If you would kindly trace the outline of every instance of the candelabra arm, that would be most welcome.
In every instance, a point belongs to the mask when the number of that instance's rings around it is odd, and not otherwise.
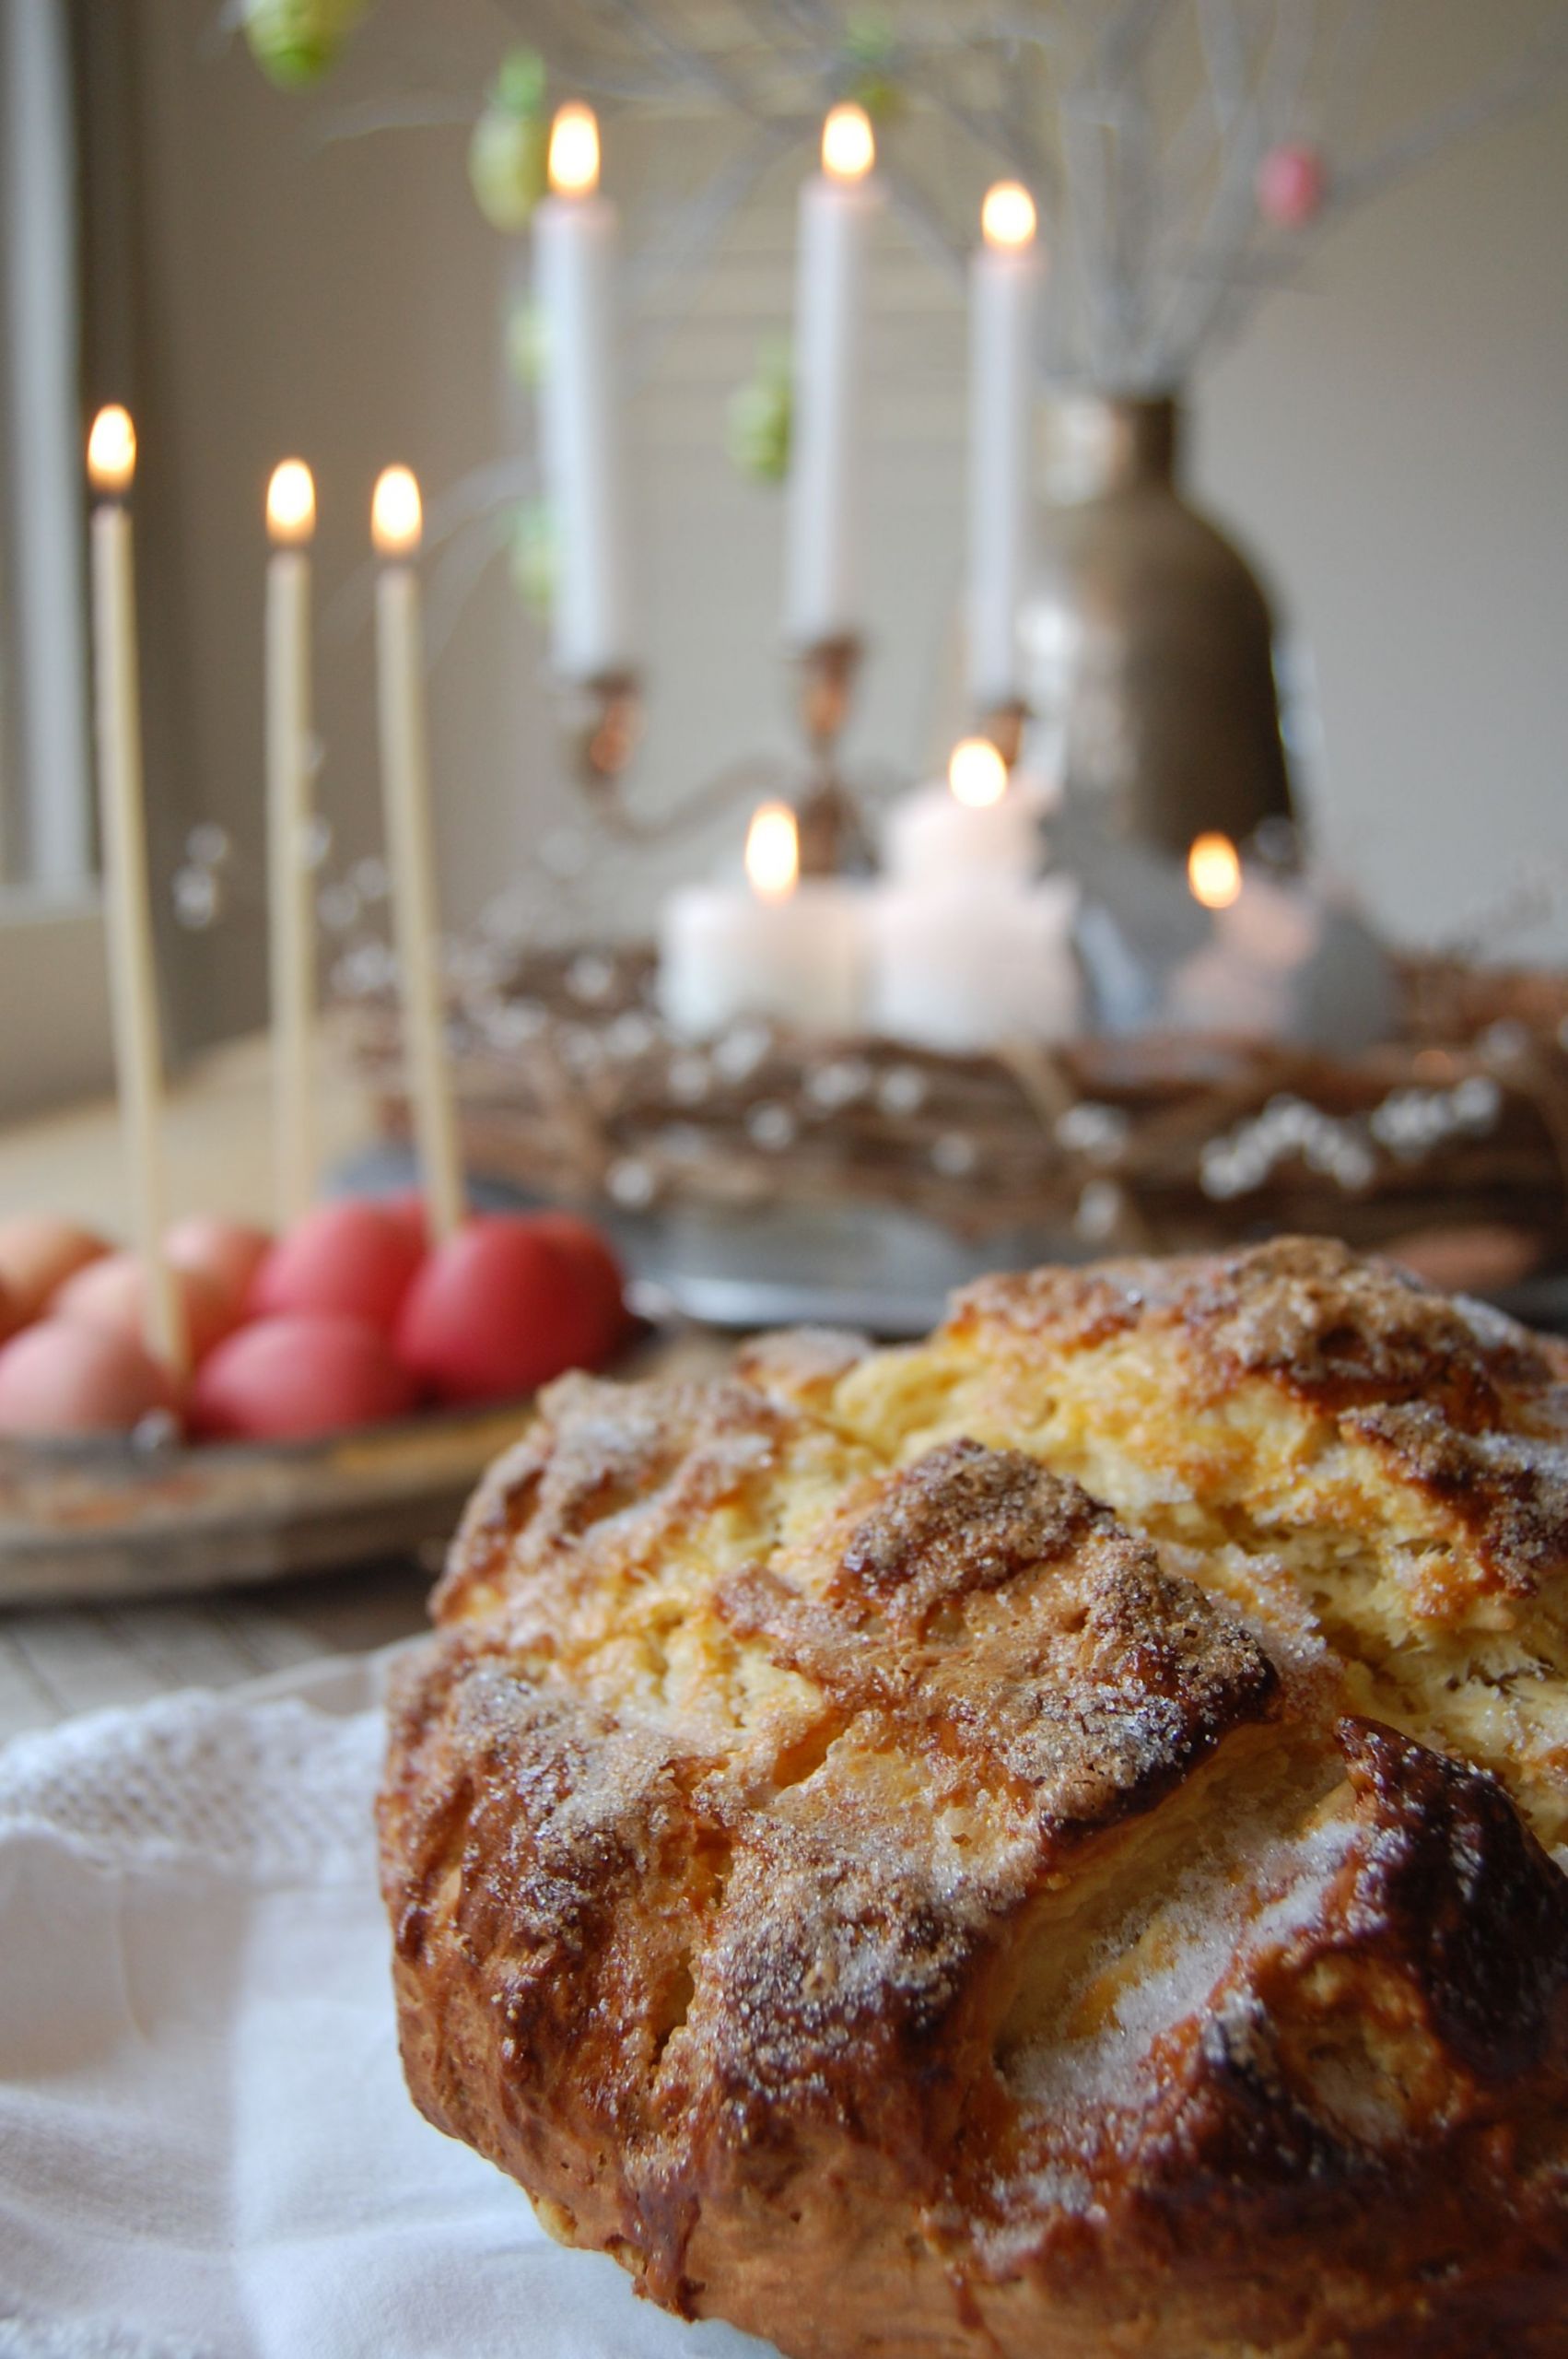
[[[728,767],[673,808],[642,814],[627,806],[624,786],[641,737],[643,708],[641,677],[628,669],[576,680],[556,676],[554,683],[561,735],[570,773],[592,807],[598,823],[626,840],[654,842],[698,827],[728,808],[746,787],[790,795],[796,806],[802,874],[819,876],[867,871],[872,864],[872,847],[858,799],[847,787],[840,769],[839,746],[848,718],[863,642],[849,633],[808,645],[796,656],[796,714],[807,755],[803,781],[780,776],[778,763],[748,761]]]

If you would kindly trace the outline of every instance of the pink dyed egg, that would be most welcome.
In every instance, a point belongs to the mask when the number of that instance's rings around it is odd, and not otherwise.
[[[273,1241],[269,1231],[216,1215],[195,1215],[170,1227],[164,1240],[167,1256],[177,1268],[197,1272],[212,1279],[229,1296],[238,1312],[242,1309],[258,1268],[270,1250]]]
[[[88,1264],[66,1282],[50,1302],[51,1317],[101,1326],[140,1341],[146,1333],[146,1291],[141,1262],[133,1252],[115,1252]],[[176,1268],[173,1275],[184,1306],[192,1362],[196,1365],[239,1323],[240,1309],[227,1289],[204,1271]]]
[[[326,1203],[310,1213],[274,1246],[255,1273],[248,1302],[252,1316],[297,1312],[337,1312],[362,1319],[390,1335],[424,1253],[423,1238],[407,1217],[365,1199]]]
[[[85,1228],[53,1215],[23,1215],[0,1224],[0,1279],[7,1289],[19,1322],[35,1319],[56,1290],[80,1268],[108,1254],[111,1249],[104,1239]]]
[[[597,1315],[566,1250],[529,1215],[481,1215],[474,1217],[426,1260],[410,1291],[395,1336],[399,1356],[418,1379],[445,1401],[474,1402],[511,1398],[532,1390],[570,1367],[591,1364],[601,1338]]]
[[[1256,192],[1259,212],[1277,227],[1297,229],[1313,220],[1321,209],[1327,189],[1327,170],[1319,150],[1304,143],[1287,143],[1275,147],[1263,157],[1258,170]]]
[[[223,1342],[196,1374],[191,1399],[192,1426],[205,1438],[279,1440],[318,1437],[391,1419],[408,1413],[414,1403],[414,1383],[396,1360],[383,1333],[370,1322],[339,1312],[289,1312],[258,1319]]]
[[[173,1410],[177,1398],[168,1372],[153,1360],[137,1339],[113,1328],[62,1319],[49,1319],[29,1327],[0,1350],[0,1432],[20,1436],[127,1432],[153,1410]]]

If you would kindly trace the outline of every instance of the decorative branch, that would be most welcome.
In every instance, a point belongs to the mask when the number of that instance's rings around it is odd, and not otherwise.
[[[1538,38],[1519,59],[1492,72],[1475,90],[1442,108],[1336,178],[1332,200],[1335,210],[1342,210],[1382,192],[1393,180],[1477,129],[1505,119],[1545,100],[1554,78],[1568,68],[1568,16]]]
[[[1324,229],[1450,143],[1542,100],[1568,71],[1568,0],[1560,0],[1547,25],[1466,90],[1363,152],[1355,152],[1361,91],[1387,12],[1385,0],[980,0],[962,11],[907,5],[872,67],[860,63],[851,0],[486,0],[492,19],[540,48],[557,84],[623,108],[678,120],[733,120],[746,135],[645,239],[630,275],[642,326],[636,365],[645,374],[685,311],[668,300],[671,285],[699,280],[731,219],[774,160],[813,135],[825,109],[866,73],[907,111],[882,137],[882,170],[897,217],[919,251],[957,282],[973,242],[979,166],[1016,175],[1034,190],[1054,261],[1041,364],[1055,378],[1150,391],[1180,381],[1205,351],[1239,330],[1264,294],[1293,278]],[[316,135],[326,142],[409,128],[456,128],[473,122],[478,98],[436,83],[357,100],[328,117]],[[1323,182],[1311,205],[1282,222],[1259,209],[1259,169],[1278,147],[1308,140]],[[258,0],[221,0],[213,24],[231,28]],[[1194,84],[1186,105],[1164,105],[1181,72]]]

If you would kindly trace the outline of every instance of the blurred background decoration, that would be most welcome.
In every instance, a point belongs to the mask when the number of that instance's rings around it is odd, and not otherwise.
[[[1568,374],[1550,192],[1568,189],[1562,0],[1048,0],[872,9],[742,0],[135,0],[81,39],[73,0],[46,0],[5,20],[64,29],[6,87],[19,186],[33,116],[75,130],[80,171],[50,183],[57,236],[9,286],[18,384],[48,346],[57,378],[130,397],[146,454],[137,480],[151,834],[172,1033],[184,1045],[252,1027],[263,1010],[260,492],[281,451],[312,459],[320,616],[308,865],[331,989],[399,1134],[397,967],[374,780],[368,487],[384,458],[411,459],[427,495],[422,557],[451,1035],[474,1168],[649,1224],[774,1206],[933,1221],[974,1257],[1197,1238],[1283,1220],[1398,1241],[1455,1203],[1538,1262],[1562,1245],[1563,1017],[1545,956],[1562,943],[1563,720],[1553,664],[1568,573],[1568,477],[1557,416]],[[28,784],[6,875],[80,879],[90,862],[67,731],[5,773]],[[6,634],[66,646],[70,581],[46,621],[21,481]],[[39,664],[14,660],[0,713],[22,738]],[[79,531],[79,462],[64,451],[58,508]],[[79,235],[84,301],[68,312],[67,232]]]
[[[1261,299],[1293,279],[1328,229],[1452,141],[1542,100],[1568,63],[1568,11],[1516,29],[1499,20],[1485,65],[1440,99],[1411,92],[1397,122],[1368,130],[1364,82],[1386,8],[1368,0],[1068,0],[868,8],[802,0],[779,9],[749,0],[641,0],[589,9],[513,0],[508,11],[530,43],[504,55],[471,124],[468,171],[480,213],[502,233],[525,233],[546,190],[548,119],[557,94],[592,98],[613,123],[631,112],[723,130],[708,169],[643,192],[632,301],[700,274],[771,165],[813,148],[826,108],[845,100],[863,107],[877,133],[877,175],[909,241],[963,288],[984,182],[1002,172],[1029,191],[1040,214],[1050,268],[1033,354],[1047,405],[1038,588],[1024,619],[1028,678],[1000,685],[1031,710],[1070,793],[1094,798],[1112,830],[1154,840],[1177,856],[1208,827],[1239,839],[1292,807],[1273,677],[1274,621],[1266,593],[1236,546],[1187,504],[1178,477],[1183,393],[1199,367],[1243,331]],[[560,538],[528,448],[510,475],[486,468],[454,488],[448,511],[443,632],[504,516],[522,595],[547,614]],[[364,0],[242,0],[245,36],[263,70],[286,88],[316,83],[330,72],[365,13]],[[787,342],[760,339],[755,375],[731,396],[726,438],[732,461],[758,484],[783,483],[790,468],[790,378]],[[538,385],[542,330],[521,261],[504,335],[510,362],[526,391]],[[391,91],[344,127],[442,122],[444,99]],[[680,295],[653,329],[643,320],[638,366],[679,317]],[[724,800],[722,788],[686,807],[694,818]]]

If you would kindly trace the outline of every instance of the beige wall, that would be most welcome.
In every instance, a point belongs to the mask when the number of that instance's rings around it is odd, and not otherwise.
[[[1450,929],[1525,869],[1567,855],[1568,330],[1562,224],[1568,216],[1568,97],[1528,117],[1475,139],[1340,229],[1299,289],[1277,297],[1198,389],[1195,480],[1258,555],[1314,653],[1326,740],[1323,838],[1402,934]],[[410,460],[433,493],[504,447],[506,404],[496,348],[506,255],[467,199],[461,132],[427,130],[322,146],[314,136],[332,108],[268,91],[238,47],[212,48],[213,0],[135,0],[145,35],[137,110],[147,216],[141,291],[150,422],[164,440],[149,579],[163,607],[177,723],[166,766],[167,841],[198,815],[230,826],[259,885],[260,494],[272,459],[297,447],[316,464],[322,490],[322,711],[328,808],[345,849],[376,842],[369,660],[363,607],[350,600],[372,475],[391,456]],[[788,304],[791,166],[732,229],[638,398],[635,425],[655,704],[640,791],[657,804],[740,754],[788,745],[776,644],[778,501],[733,479],[719,453],[724,394]],[[891,232],[879,272],[870,593],[878,644],[856,743],[864,753],[907,765],[927,759],[953,722],[951,621],[958,554],[963,328],[954,291]],[[542,645],[497,566],[474,598],[433,681],[444,891],[453,918],[469,917],[541,830],[571,816],[539,678]],[[255,908],[183,950],[181,1007],[191,1035],[233,1028],[261,1008],[261,934]],[[1469,21],[1457,0],[1400,0],[1411,61]],[[438,16],[422,0],[386,0],[373,39],[406,59]],[[694,857],[677,847],[645,873],[606,856],[601,895],[625,917],[655,875]],[[442,7],[478,82],[486,59],[484,11]]]

